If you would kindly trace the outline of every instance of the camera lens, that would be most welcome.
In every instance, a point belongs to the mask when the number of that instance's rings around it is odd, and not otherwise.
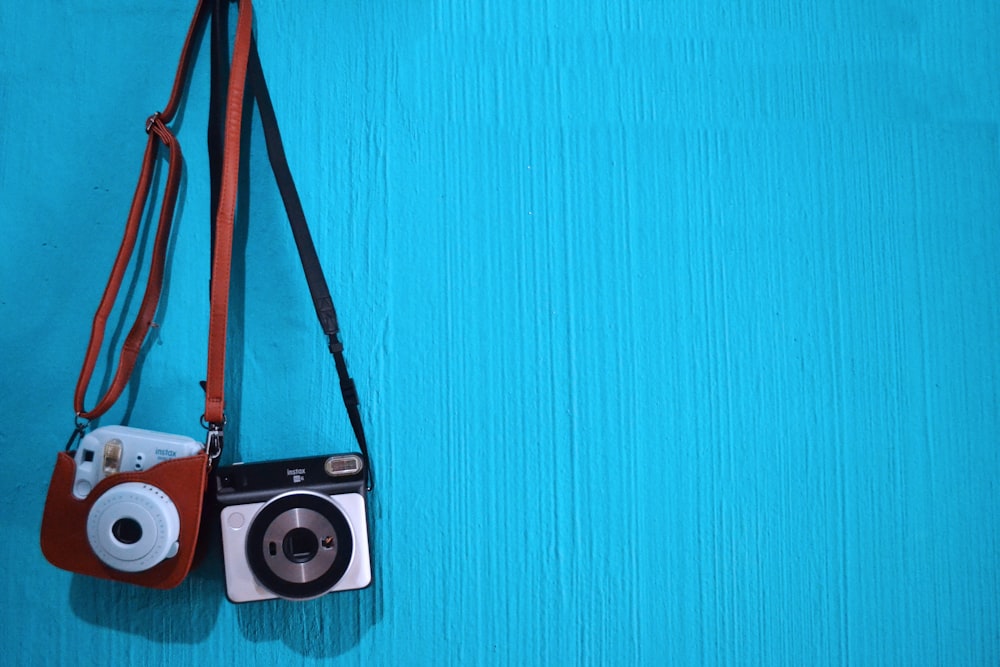
[[[142,529],[139,523],[131,518],[126,517],[115,521],[112,527],[112,535],[120,542],[127,545],[134,544],[140,540],[142,536]]]
[[[295,563],[304,563],[313,559],[318,551],[319,547],[319,542],[315,534],[311,531],[305,528],[299,527],[288,532],[283,541],[282,548],[286,558]]]
[[[354,550],[352,528],[340,507],[327,496],[307,491],[296,491],[277,496],[262,507],[248,525],[245,546],[245,554],[250,571],[258,582],[277,596],[292,599],[306,599],[326,593],[343,577],[351,562]]]
[[[94,504],[87,515],[87,540],[96,557],[107,566],[123,572],[142,572],[175,555],[179,547],[180,519],[177,508],[163,490],[148,484],[137,482],[124,482],[111,486]]]

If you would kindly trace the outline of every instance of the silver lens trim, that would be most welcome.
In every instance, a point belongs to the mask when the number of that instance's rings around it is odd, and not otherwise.
[[[330,569],[337,554],[337,539],[334,527],[323,515],[309,508],[294,508],[286,511],[276,517],[267,528],[261,546],[265,563],[277,576],[286,581],[299,584],[311,582],[322,576]],[[285,554],[284,543],[289,534],[296,529],[305,529],[315,536],[317,543],[317,553],[309,560],[300,564],[291,560]],[[331,545],[324,547],[324,543],[332,539]],[[270,553],[274,544],[274,554]]]

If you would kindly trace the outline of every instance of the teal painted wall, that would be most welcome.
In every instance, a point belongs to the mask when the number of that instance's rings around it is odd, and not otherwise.
[[[1000,308],[1000,6],[991,0],[804,2],[458,2],[454,0],[257,2],[257,33],[292,165],[342,319],[349,360],[360,388],[380,483],[374,505],[375,585],[304,604],[273,602],[238,607],[226,602],[217,554],[173,592],[153,592],[70,575],[46,564],[37,545],[42,504],[54,457],[71,431],[71,392],[138,172],[147,115],[164,105],[192,4],[41,0],[0,6],[0,329],[3,561],[0,643],[6,664],[462,664],[997,665],[1000,661]],[[230,342],[230,459],[259,460],[348,449],[350,432],[256,130]],[[134,389],[106,420],[200,437],[207,315],[206,50],[177,130],[188,159],[166,297]]]

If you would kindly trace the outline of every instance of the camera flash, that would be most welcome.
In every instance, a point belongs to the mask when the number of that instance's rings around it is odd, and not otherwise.
[[[103,459],[103,474],[106,476],[118,473],[120,469],[123,443],[118,439],[113,439],[106,442],[104,446]]]
[[[362,461],[360,456],[353,454],[333,456],[326,459],[324,465],[324,469],[327,475],[333,477],[351,475],[359,472],[362,468]]]

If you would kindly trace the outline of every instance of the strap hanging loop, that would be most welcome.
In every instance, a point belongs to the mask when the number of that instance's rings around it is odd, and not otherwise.
[[[189,27],[179,62],[170,98],[166,107],[148,118],[146,124],[148,138],[135,194],[127,217],[124,235],[114,262],[108,282],[94,317],[90,337],[74,395],[74,410],[78,418],[92,420],[104,414],[119,397],[127,384],[149,330],[152,326],[162,287],[167,245],[180,184],[182,157],[179,143],[166,126],[178,108],[184,83],[190,68],[193,38],[201,21],[207,17],[206,2],[201,0]],[[116,371],[106,392],[91,410],[84,407],[85,397],[104,338],[106,327],[134,251],[150,191],[160,143],[167,149],[168,172],[160,207],[160,212],[144,295],[134,322],[122,346]]]

